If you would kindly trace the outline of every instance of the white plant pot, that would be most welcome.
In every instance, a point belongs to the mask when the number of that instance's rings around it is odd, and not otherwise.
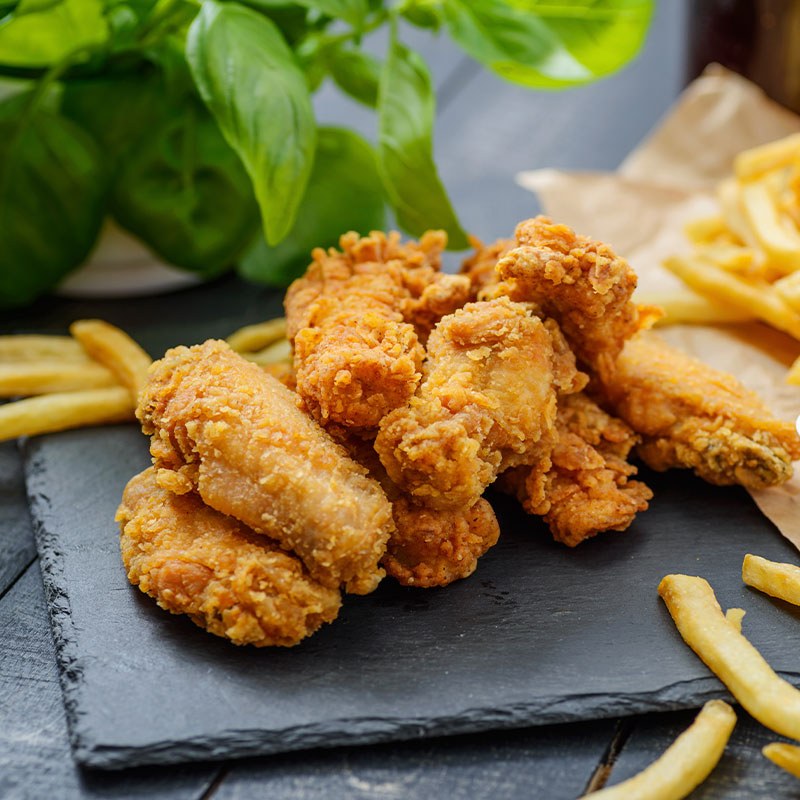
[[[201,283],[203,279],[193,274],[173,267],[162,261],[135,238],[117,226],[112,220],[108,219],[104,224],[96,245],[85,264],[69,275],[56,289],[56,293],[67,297],[108,298],[142,296],[167,292]]]

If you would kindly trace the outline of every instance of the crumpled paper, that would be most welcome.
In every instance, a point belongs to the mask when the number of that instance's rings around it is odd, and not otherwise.
[[[639,291],[649,298],[659,291],[690,291],[661,265],[666,256],[690,251],[690,246],[682,231],[687,220],[718,211],[713,191],[719,181],[732,173],[733,158],[738,152],[800,131],[800,117],[769,100],[757,86],[715,64],[687,88],[661,123],[614,173],[569,173],[546,169],[518,174],[518,184],[537,193],[547,214],[585,234],[609,242],[632,263],[639,276]],[[786,369],[800,353],[800,343],[758,322],[724,326],[669,326],[659,330],[666,339],[716,368],[735,374],[743,384],[759,393],[778,417],[795,420],[800,412],[800,388],[785,384]],[[760,509],[795,546],[800,550],[800,463],[796,463],[794,478],[783,486],[750,492]]]

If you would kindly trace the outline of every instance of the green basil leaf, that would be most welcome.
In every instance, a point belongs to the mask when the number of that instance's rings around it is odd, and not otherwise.
[[[527,86],[541,88],[558,88],[582,84],[610,74],[626,64],[640,50],[653,13],[654,0],[566,0],[562,2],[531,0],[444,0],[444,10],[447,26],[452,37],[467,53],[505,79]]]
[[[435,112],[435,97],[430,74],[420,56],[404,46],[393,36],[381,76],[379,92],[379,167],[387,193],[400,225],[411,234],[419,235],[431,227],[447,230],[451,249],[463,249],[469,246],[466,234],[461,227],[438,175],[433,158],[433,127]]]
[[[436,32],[440,29],[442,22],[442,16],[440,8],[431,4],[424,3],[408,5],[402,12],[402,16],[409,22],[417,27],[432,30]]]
[[[46,4],[38,0],[22,0],[15,9],[0,22],[0,64],[24,68],[41,68],[50,66],[81,49],[98,47],[106,43],[110,34],[102,0],[62,0],[55,4]]]
[[[252,180],[261,213],[267,241],[272,244],[279,242],[291,229],[311,171],[316,140],[316,130],[309,92],[304,75],[277,27],[263,16],[234,2],[221,3],[207,0],[188,32],[187,55],[192,73],[201,95],[215,117],[224,136],[239,155]]]
[[[258,212],[249,179],[238,157],[225,140],[213,119],[199,100],[187,97],[173,104],[167,98],[161,105],[161,119],[122,161],[112,189],[111,210],[117,221],[170,263],[207,277],[216,275],[232,266],[258,228]]]
[[[361,50],[337,48],[328,55],[328,67],[335,83],[346,93],[358,101],[370,107],[375,108],[377,104],[381,65],[377,59]]]
[[[27,304],[49,289],[85,260],[95,242],[103,219],[107,178],[99,149],[87,134],[70,121],[44,110],[36,110],[20,130],[19,104],[9,102],[0,106],[0,308]]]
[[[385,228],[385,203],[374,151],[368,143],[352,131],[335,128],[321,128],[312,175],[295,224],[288,237],[277,246],[269,247],[261,234],[239,265],[240,274],[251,280],[275,286],[285,286],[301,274],[309,262],[311,251],[315,246],[334,246],[342,233],[351,230],[364,234]]]
[[[323,14],[334,19],[343,19],[354,27],[359,28],[368,12],[368,6],[366,0],[295,0],[301,6],[318,11]]]

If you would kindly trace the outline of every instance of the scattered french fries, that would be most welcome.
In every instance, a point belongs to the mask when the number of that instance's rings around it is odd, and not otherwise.
[[[783,600],[794,605],[800,605],[800,567],[790,564],[774,562],[748,553],[744,558],[742,569],[742,579],[745,584],[773,597]]]
[[[643,292],[637,292],[635,300],[642,305],[661,307],[665,315],[654,322],[656,326],[681,323],[686,324],[720,324],[752,321],[755,317],[750,310],[724,305],[687,289],[668,293],[662,293],[650,295]]]
[[[730,705],[720,700],[713,700],[706,703],[694,721],[656,761],[641,772],[622,783],[591,793],[587,797],[605,800],[680,800],[688,795],[707,778],[719,761],[735,726],[736,716]]]
[[[245,352],[241,353],[242,357],[259,365],[264,366],[281,362],[288,362],[291,357],[291,347],[288,339],[279,339],[279,340],[264,348],[255,352]]]
[[[147,375],[152,359],[130,336],[120,329],[101,320],[79,320],[70,325],[70,332],[90,356],[105,366],[130,393],[134,402],[147,380]]]
[[[0,364],[45,360],[50,361],[54,360],[85,363],[89,360],[83,348],[72,337],[66,336],[34,335],[21,334],[0,336]]]
[[[35,361],[30,363],[21,362],[8,364],[0,363],[0,398],[23,397],[51,393],[110,387],[116,385],[115,377],[108,369],[94,362],[67,361],[62,363],[53,361]]]
[[[774,763],[795,777],[800,778],[800,747],[786,743],[770,743],[762,748],[762,754]]]
[[[230,347],[241,354],[259,351],[280,340],[285,339],[287,332],[286,319],[282,317],[257,324],[246,326],[234,332],[226,340]]]
[[[684,640],[728,688],[740,704],[756,719],[770,729],[789,738],[800,739],[800,691],[776,674],[757,650],[741,633],[737,626],[725,617],[708,582],[701,578],[684,575],[675,574],[664,577],[657,589]]]

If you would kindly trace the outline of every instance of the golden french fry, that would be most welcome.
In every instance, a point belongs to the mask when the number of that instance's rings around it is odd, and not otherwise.
[[[717,198],[720,204],[725,222],[729,230],[743,245],[753,248],[760,248],[759,242],[751,228],[747,219],[742,210],[739,186],[736,180],[731,178],[720,183],[717,188]]]
[[[664,262],[664,266],[680,278],[692,289],[714,301],[727,304],[766,322],[800,340],[800,314],[792,309],[768,283],[761,281],[749,281],[697,256],[667,258]]]
[[[800,747],[786,743],[770,743],[762,748],[762,754],[767,758],[780,767],[794,776],[800,778]]]
[[[762,252],[753,249],[731,244],[706,244],[697,247],[697,254],[727,270],[745,275],[756,276],[764,276],[766,260]]]
[[[657,295],[636,291],[635,302],[647,305],[659,305],[664,312],[664,316],[656,320],[655,325],[660,326],[675,324],[719,324],[751,321],[755,318],[752,313],[737,307],[726,306],[687,289],[686,291],[662,292]]]
[[[694,721],[656,761],[641,772],[624,782],[584,796],[605,800],[679,800],[688,795],[707,778],[719,761],[736,723],[736,716],[731,706],[721,700],[713,700],[706,703]]]
[[[734,169],[738,178],[743,181],[753,180],[768,172],[787,166],[800,157],[800,134],[793,134],[782,139],[757,147],[739,153],[734,160]]]
[[[74,428],[125,421],[134,418],[134,406],[129,392],[125,387],[117,386],[110,388],[51,394],[13,402],[0,406],[0,441],[25,436],[31,436]]]
[[[800,269],[800,233],[795,226],[785,220],[768,186],[763,182],[750,182],[739,185],[742,211],[756,239],[769,257],[771,263],[788,273]]]
[[[800,691],[778,676],[755,648],[724,615],[708,582],[700,577],[674,574],[663,578],[658,589],[683,639],[728,688],[736,699],[754,718],[775,732],[793,739],[800,739]]]
[[[725,617],[728,622],[735,627],[738,632],[741,633],[742,627],[742,621],[746,613],[744,609],[738,608],[729,608],[725,613]]]
[[[800,357],[798,357],[790,367],[785,379],[786,383],[793,385],[800,386]]]
[[[746,554],[743,561],[742,572],[742,579],[745,584],[774,597],[795,605],[800,605],[800,567],[791,564],[775,562],[750,554]]]
[[[274,363],[288,361],[291,359],[291,345],[287,339],[280,339],[267,347],[255,352],[247,352],[241,353],[242,357],[246,359],[262,366]]]
[[[259,351],[276,341],[286,337],[287,328],[285,318],[281,317],[261,323],[246,326],[234,332],[226,340],[230,347],[240,353]]]
[[[37,395],[55,392],[67,392],[88,389],[102,388],[117,385],[117,381],[111,372],[99,364],[89,361],[83,362],[67,361],[63,363],[50,361],[46,362],[0,364],[0,398]]]
[[[18,334],[14,335],[0,336],[0,362],[26,362],[38,360],[53,360],[77,362],[85,362],[89,360],[84,351],[76,341],[68,336]]]
[[[800,313],[800,271],[796,271],[777,280],[771,285],[778,294],[791,308]]]
[[[89,320],[78,320],[70,326],[70,332],[90,356],[108,368],[117,378],[120,383],[128,389],[134,400],[147,381],[147,375],[152,359],[131,337],[119,328],[101,320]]]
[[[699,218],[690,221],[685,224],[684,229],[685,234],[690,241],[696,244],[707,244],[714,243],[725,237],[730,233],[724,218],[721,214],[711,216]]]

